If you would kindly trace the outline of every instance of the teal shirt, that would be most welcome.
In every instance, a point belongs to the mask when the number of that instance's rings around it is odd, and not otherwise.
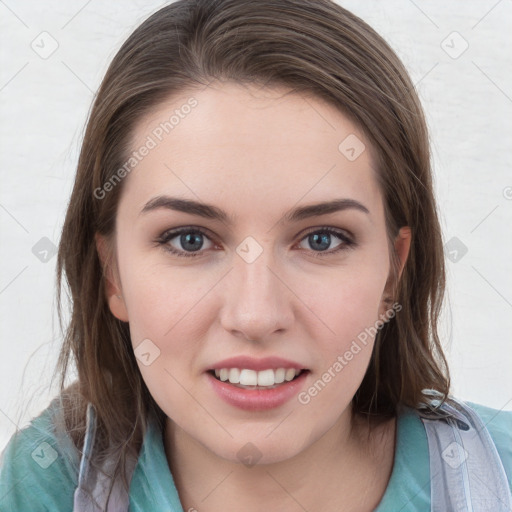
[[[3,452],[0,462],[0,512],[70,512],[73,508],[73,496],[77,484],[79,464],[78,456],[69,443],[69,448],[58,446],[53,432],[50,406],[26,427],[13,435]],[[423,512],[430,511],[430,474],[428,444],[425,428],[414,410],[404,407],[398,417],[395,458],[391,477],[384,495],[375,512]],[[130,487],[130,512],[184,512],[166,458],[161,431],[154,423],[150,423],[139,456]],[[512,411],[501,411],[471,402],[465,402],[479,414],[490,433],[504,466],[510,488],[512,491]]]

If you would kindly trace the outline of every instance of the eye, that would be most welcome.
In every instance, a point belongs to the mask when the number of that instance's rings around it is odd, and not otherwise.
[[[180,257],[193,257],[201,255],[204,252],[200,250],[212,248],[213,244],[204,230],[197,228],[185,227],[182,228],[166,232],[159,238],[155,241],[164,247],[164,249]],[[210,242],[211,246],[204,247],[204,239],[206,239]]]
[[[155,242],[169,252],[180,257],[192,257],[201,256],[206,249],[211,249],[214,245],[207,234],[203,229],[192,227],[184,227],[177,229],[168,231],[163,233]],[[299,245],[305,242],[309,244],[311,249],[302,247],[302,249],[311,251],[315,257],[326,256],[354,247],[356,243],[342,231],[328,227],[316,228],[308,233],[300,241]],[[333,236],[340,242],[334,247],[327,251],[333,242]],[[209,243],[205,245],[205,238]]]
[[[343,232],[329,227],[321,227],[309,232],[301,241],[301,243],[306,242],[312,249],[316,256],[332,255],[334,253],[348,249],[355,246],[355,242]],[[333,241],[333,237],[337,238],[340,242],[333,248],[335,249],[328,250]]]

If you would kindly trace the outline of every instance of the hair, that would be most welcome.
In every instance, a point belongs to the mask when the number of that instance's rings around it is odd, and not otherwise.
[[[401,311],[378,331],[367,372],[351,403],[355,415],[380,420],[394,416],[400,403],[413,408],[428,400],[425,390],[436,390],[447,400],[451,379],[436,327],[445,291],[445,271],[441,231],[433,192],[429,139],[423,109],[406,69],[389,45],[364,21],[330,0],[179,0],[156,11],[131,34],[111,62],[90,111],[78,163],[76,177],[60,239],[57,266],[57,301],[62,329],[61,292],[64,273],[71,303],[71,317],[63,333],[64,339],[57,367],[61,396],[65,397],[66,426],[77,448],[83,443],[86,404],[94,404],[103,441],[103,457],[116,457],[116,472],[121,475],[128,453],[137,453],[152,410],[162,422],[163,413],[151,396],[143,380],[132,349],[128,324],[112,316],[106,295],[106,271],[115,259],[115,225],[117,208],[123,188],[123,180],[101,199],[93,192],[109,181],[128,159],[134,127],[141,118],[173,95],[203,87],[214,80],[270,87],[285,87],[298,94],[310,94],[336,107],[358,127],[370,143],[385,208],[386,228],[390,250],[393,299],[401,306]],[[413,234],[409,255],[400,279],[396,278],[399,261],[392,245],[401,226],[409,226]],[[112,241],[109,260],[102,264],[94,241],[96,232]],[[78,376],[74,385],[66,387],[65,382],[73,363]]]

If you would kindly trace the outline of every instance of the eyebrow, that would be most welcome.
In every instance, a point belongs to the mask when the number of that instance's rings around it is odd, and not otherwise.
[[[173,197],[163,195],[154,197],[146,203],[140,213],[143,214],[162,208],[186,213],[206,218],[217,220],[228,224],[232,223],[232,218],[224,211],[216,206],[192,200]],[[353,209],[369,214],[369,210],[362,204],[354,199],[344,198],[298,207],[289,211],[283,216],[284,222],[290,223],[299,221],[307,218],[329,214],[344,210]]]

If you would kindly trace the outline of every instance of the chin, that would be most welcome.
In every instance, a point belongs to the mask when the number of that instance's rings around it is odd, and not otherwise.
[[[218,445],[218,438],[216,443],[208,448],[219,457],[233,463],[242,464],[248,467],[258,466],[279,463],[290,459],[299,454],[304,444],[303,442],[300,447],[292,443],[284,444],[284,438],[275,436],[277,437],[273,440],[262,438],[256,439],[248,437],[230,441],[228,446],[223,447]]]

